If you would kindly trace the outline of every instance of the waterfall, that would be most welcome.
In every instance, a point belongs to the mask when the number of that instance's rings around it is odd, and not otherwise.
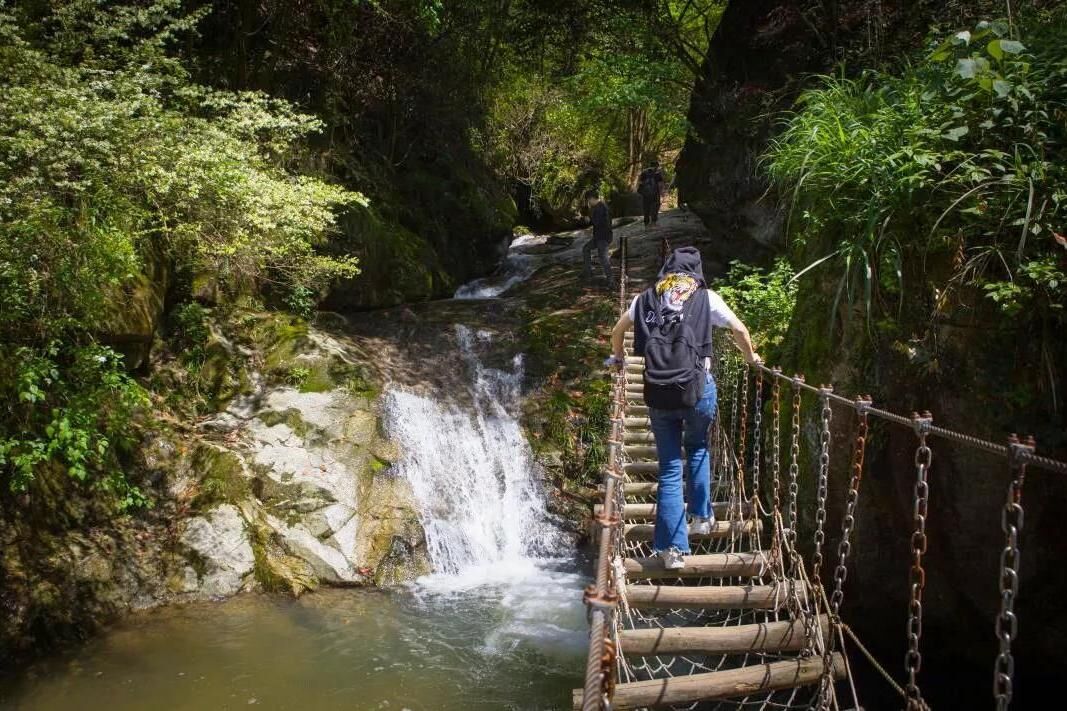
[[[488,342],[490,335],[457,324],[456,329],[463,363],[469,376],[470,405],[465,407],[398,388],[389,389],[385,398],[385,421],[390,435],[401,443],[403,454],[395,469],[410,482],[419,507],[434,572],[447,576],[504,579],[522,569],[535,569],[538,561],[559,550],[560,532],[547,511],[541,473],[517,416],[523,372],[523,356],[515,356],[509,371],[486,367],[475,351],[480,342]]]
[[[536,264],[532,256],[514,253],[510,253],[493,276],[477,279],[459,287],[454,294],[455,299],[483,299],[496,298],[518,284],[529,278],[535,270]]]

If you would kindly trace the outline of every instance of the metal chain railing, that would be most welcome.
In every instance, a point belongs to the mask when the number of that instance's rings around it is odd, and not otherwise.
[[[912,564],[909,572],[910,596],[907,632],[908,651],[905,657],[905,668],[908,679],[906,687],[908,711],[924,711],[928,708],[922,697],[917,678],[921,668],[922,658],[920,649],[923,613],[922,602],[926,579],[926,572],[922,565],[922,559],[927,550],[926,521],[928,513],[929,491],[927,476],[932,460],[932,453],[927,443],[927,438],[932,422],[931,414],[926,412],[921,415],[913,415],[912,421],[919,442],[915,455],[916,477],[913,499],[913,518],[914,528],[911,541],[912,555]]]
[[[979,449],[1002,457],[1007,461],[1013,457],[1011,446],[1000,445],[978,437],[931,425],[928,431],[928,436],[944,439],[973,448]],[[1022,451],[1014,455],[1023,463],[1050,471],[1067,474],[1067,461],[1062,461],[1039,455],[1034,452]],[[891,412],[872,407],[867,410],[871,416],[909,428],[914,426],[913,419]],[[793,383],[797,387],[816,394],[820,393],[819,388],[806,384],[803,377],[799,376],[789,378],[762,364],[754,366],[764,372]],[[856,409],[856,401],[832,392],[828,399],[833,403]]]
[[[798,485],[800,447],[799,443],[800,431],[801,388],[804,381],[803,376],[797,375],[792,379],[793,391],[791,429],[791,444],[790,448],[788,513],[786,523],[787,537],[791,545],[795,544],[797,537],[799,484]],[[791,575],[795,575],[797,571],[791,571]]]
[[[858,502],[864,464],[866,445],[869,428],[867,412],[871,402],[869,397],[857,400],[857,430],[854,442],[851,474],[846,499],[846,505],[842,520],[842,534],[838,546],[838,561],[834,576],[834,588],[830,600],[832,622],[836,625],[840,624],[840,607],[844,598],[844,586],[848,575],[847,564],[851,549],[851,535],[855,522],[855,515]]]
[[[838,561],[834,576],[834,588],[829,601],[831,631],[830,638],[843,640],[841,625],[840,607],[844,597],[844,586],[847,576],[847,563],[851,548],[851,534],[855,521],[855,512],[858,502],[860,485],[862,478],[868,429],[867,409],[870,404],[870,397],[857,401],[857,431],[853,447],[851,474],[846,500],[846,507],[842,519],[842,534],[838,546]],[[832,686],[833,681],[831,665],[831,645],[828,645],[823,658],[824,669],[821,684],[824,691],[823,698],[824,708],[828,708],[827,690]],[[854,703],[858,709],[859,704],[853,687]]]
[[[781,486],[780,482],[781,466],[781,441],[780,382],[779,378],[774,378],[772,384],[772,425],[771,429],[772,445],[771,467],[772,479],[772,511],[777,515],[781,510]],[[776,571],[782,567],[781,550],[781,533],[778,526],[774,526],[772,541],[772,560],[774,564],[772,569]],[[781,373],[780,369],[775,369],[775,373]]]
[[[1014,601],[1018,592],[1020,552],[1019,539],[1023,526],[1023,512],[1021,500],[1026,468],[1026,464],[1019,455],[1023,453],[1032,453],[1035,443],[1032,437],[1022,444],[1014,433],[1009,439],[1009,447],[1013,454],[1009,464],[1011,480],[1008,487],[1005,505],[1002,511],[1002,528],[1006,538],[1005,547],[1002,552],[1000,564],[1000,582],[1001,604],[996,623],[996,630],[999,646],[994,675],[994,693],[997,711],[1005,711],[1009,708],[1013,694],[1014,659],[1011,648],[1017,633],[1017,619],[1014,612]]]
[[[762,444],[763,374],[762,370],[757,370],[755,381],[753,425],[753,456],[751,470],[751,480],[752,484],[750,517],[754,524],[759,515],[760,503],[760,487]]]
[[[614,689],[616,661],[618,649],[614,636],[616,628],[620,581],[616,580],[614,562],[622,537],[622,525],[623,481],[625,477],[623,465],[623,451],[625,435],[626,391],[626,369],[624,363],[613,376],[613,392],[611,433],[608,445],[608,461],[603,477],[604,499],[600,514],[595,519],[600,535],[595,583],[587,587],[583,599],[589,612],[590,640],[581,707],[583,711],[597,711],[610,708]],[[623,239],[620,251],[620,276],[618,280],[618,301],[620,309],[626,309],[627,281],[627,244]]]
[[[817,588],[822,588],[821,573],[823,560],[822,549],[825,542],[825,524],[827,513],[826,505],[827,501],[830,463],[830,446],[831,434],[830,430],[832,411],[829,401],[829,396],[832,392],[832,387],[824,386],[819,389],[821,406],[820,448],[816,497],[816,510],[814,540],[814,550],[812,558],[812,579]]]

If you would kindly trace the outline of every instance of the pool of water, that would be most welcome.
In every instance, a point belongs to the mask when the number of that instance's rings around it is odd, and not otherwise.
[[[581,684],[587,629],[579,592],[585,581],[573,561],[523,561],[509,568],[469,569],[460,576],[430,576],[409,587],[390,591],[324,590],[295,600],[279,596],[246,595],[220,603],[183,606],[132,616],[105,634],[66,655],[43,662],[0,686],[0,708],[30,711],[85,711],[245,709],[348,710],[377,709],[427,711],[569,708],[570,691]]]

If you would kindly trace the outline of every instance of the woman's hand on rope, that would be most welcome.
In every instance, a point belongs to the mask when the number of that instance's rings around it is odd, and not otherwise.
[[[625,358],[614,354],[605,359],[604,364],[605,367],[617,371],[615,372],[621,371],[625,364]]]

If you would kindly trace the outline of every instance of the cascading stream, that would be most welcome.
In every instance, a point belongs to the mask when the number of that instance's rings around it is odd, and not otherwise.
[[[489,334],[456,325],[462,363],[469,375],[470,410],[395,387],[385,397],[385,418],[390,435],[401,442],[405,454],[395,469],[411,483],[418,505],[435,574],[487,580],[512,577],[518,568],[531,569],[554,550],[559,550],[560,532],[547,510],[540,472],[515,412],[519,408],[523,368],[522,355],[515,356],[510,372],[485,366],[477,355],[477,347],[490,339]]]

